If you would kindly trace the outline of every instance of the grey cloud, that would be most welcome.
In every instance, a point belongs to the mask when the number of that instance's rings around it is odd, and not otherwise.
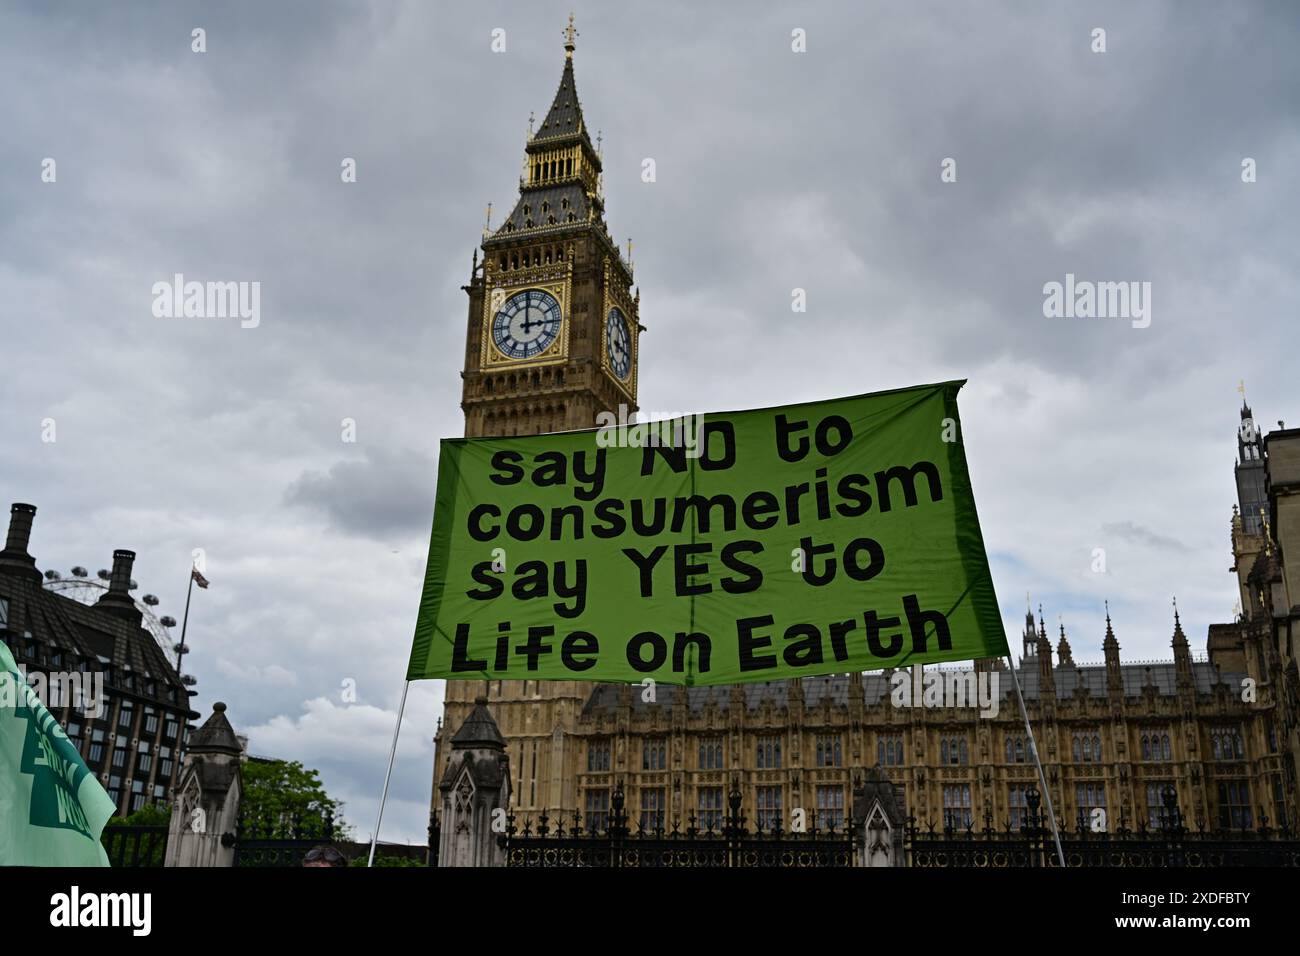
[[[1159,534],[1130,521],[1105,524],[1102,528],[1103,533],[1140,546],[1158,550],[1185,554],[1191,550],[1181,542],[1173,538]]]
[[[427,533],[431,525],[436,468],[432,460],[416,453],[367,448],[361,458],[339,460],[326,471],[306,471],[291,484],[285,494],[286,503],[312,507],[325,514],[335,529],[384,541]]]

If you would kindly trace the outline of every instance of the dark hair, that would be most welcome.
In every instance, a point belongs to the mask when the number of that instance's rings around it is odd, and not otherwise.
[[[303,859],[303,864],[323,862],[331,866],[346,866],[347,862],[342,853],[332,846],[326,845],[320,845],[309,850]]]

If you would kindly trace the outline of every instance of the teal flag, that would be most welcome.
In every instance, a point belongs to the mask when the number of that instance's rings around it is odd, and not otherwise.
[[[1004,656],[1007,647],[971,489],[957,405],[958,381],[799,405],[693,416],[657,425],[605,424],[595,429],[523,437],[444,440],[428,564],[407,678],[567,679],[688,684],[725,684]]]
[[[0,641],[0,866],[109,866],[107,856],[100,841],[101,830],[115,811],[114,803],[90,771],[60,725],[23,678],[7,646]]]

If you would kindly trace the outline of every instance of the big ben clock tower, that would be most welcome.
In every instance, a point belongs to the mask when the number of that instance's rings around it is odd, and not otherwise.
[[[506,219],[493,230],[489,219],[466,291],[469,302],[462,399],[466,437],[527,435],[594,427],[598,412],[636,410],[639,304],[631,264],[622,257],[605,224],[601,156],[591,139],[576,91],[573,60],[576,32],[571,15],[564,36],[565,59],[558,90],[540,128],[530,129],[518,199]],[[576,778],[577,747],[570,734],[593,685],[582,681],[447,681],[443,720],[436,741],[432,804],[441,807],[439,785],[449,757],[451,738],[473,709],[476,696],[484,695],[508,746],[514,806],[521,814],[577,809]]]
[[[530,132],[517,202],[502,224],[484,233],[481,264],[477,262],[468,287],[469,309],[462,403],[468,437],[520,435],[594,427],[598,412],[636,409],[639,295],[632,290],[633,272],[610,236],[604,218],[600,154],[593,145],[575,88],[573,62],[575,31],[571,20],[565,32],[565,62],[558,90],[540,127]]]

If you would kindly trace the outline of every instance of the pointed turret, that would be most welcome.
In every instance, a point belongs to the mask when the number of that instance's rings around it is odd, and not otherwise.
[[[1042,617],[1041,604],[1040,607],[1039,630],[1036,645],[1040,683],[1040,692],[1043,698],[1049,700],[1054,699],[1054,680],[1051,645],[1047,637]]]
[[[1036,639],[1035,624],[1032,609],[1027,602],[1026,618],[1025,629],[1022,636],[1022,659],[1036,654]]]
[[[1120,698],[1123,694],[1123,685],[1118,642],[1114,633],[1111,620],[1107,600],[1106,605],[1106,630],[1103,642],[1103,648],[1107,679],[1108,694],[1113,698]]]
[[[593,144],[583,116],[574,74],[574,38],[578,35],[571,20],[565,32],[565,60],[559,84],[550,107],[540,125],[534,130],[531,123],[519,196],[514,208],[484,243],[484,250],[490,252],[500,240],[562,229],[567,225],[592,223],[617,256],[616,261],[625,268],[629,284],[631,273],[608,234],[604,219],[604,202],[601,183],[602,163],[599,151]]]
[[[1073,665],[1072,654],[1071,648],[1067,639],[1062,621],[1060,625],[1060,636],[1057,651],[1059,663],[1062,665]]]
[[[464,749],[476,747],[494,750],[504,750],[506,743],[495,720],[488,711],[488,697],[480,695],[475,700],[473,710],[452,737],[453,750]]]
[[[238,739],[226,715],[226,703],[216,701],[213,705],[213,713],[201,727],[191,733],[186,748],[187,754],[222,754],[238,757],[242,749]]]
[[[1251,408],[1245,401],[1244,381],[1239,387],[1242,397],[1238,430],[1238,460],[1234,467],[1243,534],[1252,536],[1262,534],[1261,509],[1267,507],[1267,496],[1265,484],[1265,453],[1260,432],[1255,422]]]
[[[1175,598],[1173,603],[1175,627],[1171,643],[1173,648],[1176,668],[1176,679],[1179,686],[1189,688],[1194,687],[1194,679],[1190,647],[1187,639],[1182,629]]]
[[[533,141],[547,141],[573,137],[579,137],[585,140],[587,145],[591,145],[584,121],[574,79],[573,58],[575,47],[574,39],[577,34],[571,14],[569,24],[564,33],[566,37],[565,49],[566,55],[560,83],[551,106],[541,124],[533,136]]]

